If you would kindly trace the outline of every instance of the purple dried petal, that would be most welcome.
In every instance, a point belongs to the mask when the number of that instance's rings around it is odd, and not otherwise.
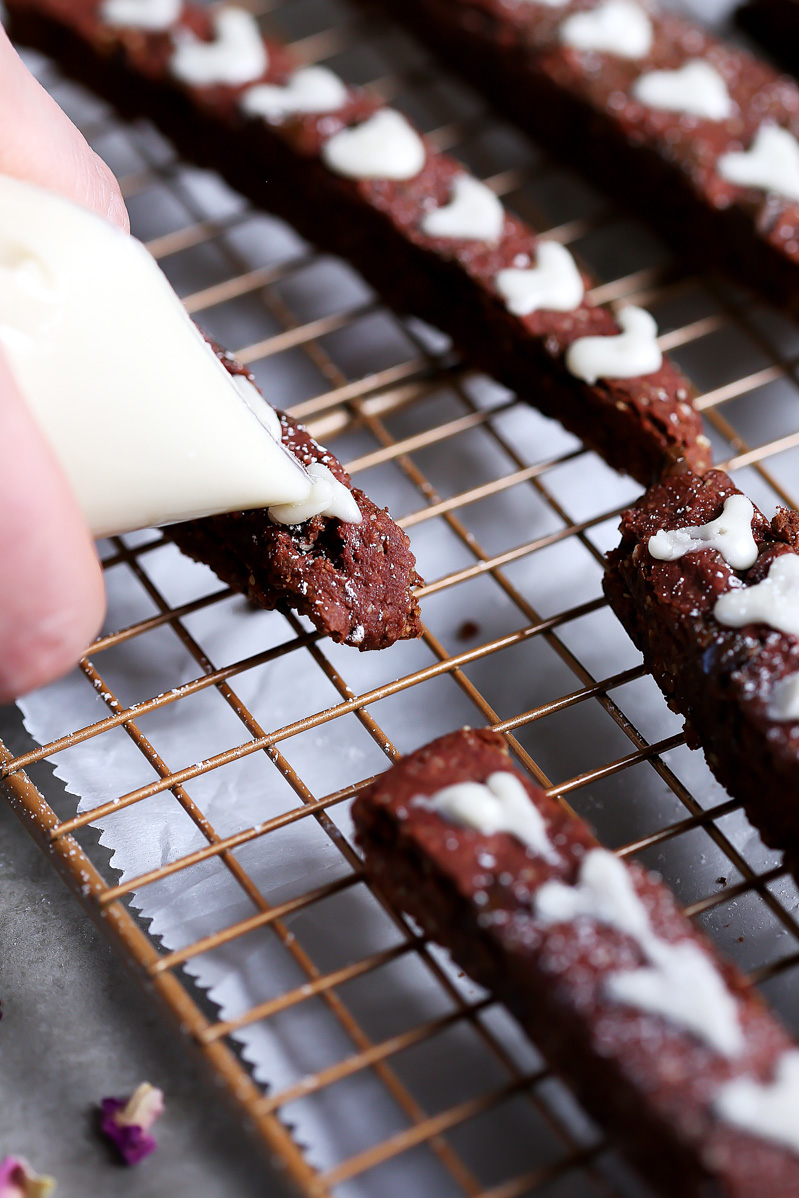
[[[0,1198],[44,1198],[54,1190],[56,1184],[53,1178],[36,1174],[27,1161],[22,1158],[7,1156],[0,1163]]]
[[[138,1163],[157,1148],[157,1142],[149,1133],[150,1128],[163,1111],[163,1095],[160,1091],[144,1082],[130,1099],[105,1098],[101,1101],[100,1130],[114,1145],[125,1163],[132,1166]]]

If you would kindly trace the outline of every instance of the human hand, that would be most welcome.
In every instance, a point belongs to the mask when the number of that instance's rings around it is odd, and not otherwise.
[[[73,666],[101,625],[105,605],[103,580],[90,535],[67,480],[26,405],[7,364],[0,353],[0,704],[52,680]],[[34,182],[92,209],[128,230],[127,212],[115,178],[54,101],[30,75],[0,27],[0,173]]]

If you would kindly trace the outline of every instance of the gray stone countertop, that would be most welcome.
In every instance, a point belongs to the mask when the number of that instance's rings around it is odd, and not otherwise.
[[[54,1175],[59,1183],[55,1198],[279,1198],[290,1191],[245,1130],[242,1121],[200,1057],[176,1029],[169,1016],[119,959],[17,818],[0,788],[0,1051],[0,1159],[8,1152],[28,1157],[37,1170]],[[127,1095],[144,1079],[164,1089],[168,1109],[155,1129],[160,1149],[135,1169],[119,1166],[93,1128],[93,1112],[100,1097]],[[14,709],[0,709],[0,738],[11,745],[20,740],[19,716]]]

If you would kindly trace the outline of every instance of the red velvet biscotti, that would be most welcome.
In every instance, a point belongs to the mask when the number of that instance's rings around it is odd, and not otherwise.
[[[775,302],[796,312],[799,304],[799,87],[761,59],[644,0],[367,0],[389,8],[515,122],[652,223],[676,245],[712,265],[720,265]],[[793,0],[762,0],[753,11],[795,10]],[[787,53],[791,43],[787,15],[783,39]]]
[[[590,300],[591,279],[579,271],[566,247],[543,241],[454,160],[434,150],[402,116],[322,69],[297,70],[284,46],[261,35],[251,17],[229,6],[214,19],[205,8],[166,0],[10,0],[11,31],[18,39],[53,54],[67,71],[114,102],[125,114],[150,116],[189,158],[215,169],[255,203],[281,213],[309,239],[350,259],[396,309],[413,311],[449,333],[468,362],[491,373],[547,415],[557,419],[616,468],[646,483],[655,478],[668,454],[683,454],[699,472],[709,465],[709,449],[688,381],[658,350],[653,321],[635,308],[619,316]],[[601,338],[607,344],[587,351],[585,341]]]
[[[456,963],[510,1009],[536,1044],[576,1091],[589,1113],[614,1134],[657,1191],[671,1198],[788,1198],[799,1192],[799,1049],[742,976],[681,913],[671,892],[656,876],[601,849],[585,824],[515,769],[500,735],[467,730],[444,737],[400,761],[356,799],[352,813],[368,869],[382,890],[451,953]]]
[[[771,846],[783,850],[794,870],[799,864],[799,636],[799,514],[782,508],[770,522],[741,494],[725,474],[713,470],[701,478],[687,472],[667,476],[621,516],[621,544],[608,555],[604,586],[610,603],[672,707],[685,716],[689,744],[702,747],[712,771],[733,797],[742,801],[751,822]]]
[[[275,412],[275,433],[314,477],[314,490],[307,503],[207,517],[170,526],[164,531],[184,553],[210,566],[221,579],[263,608],[289,607],[308,617],[318,630],[335,640],[366,650],[385,648],[400,640],[421,635],[421,615],[413,590],[421,582],[407,535],[394,523],[387,510],[378,508],[352,481],[337,459],[284,413]],[[222,349],[214,348],[230,374],[244,379],[256,391],[251,374]],[[267,402],[257,395],[253,403]]]

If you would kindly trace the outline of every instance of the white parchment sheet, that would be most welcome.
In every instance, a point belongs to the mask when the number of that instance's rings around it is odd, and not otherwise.
[[[440,347],[441,339],[381,311],[367,287],[343,264],[314,256],[282,223],[249,212],[218,180],[173,162],[168,148],[147,125],[116,126],[98,104],[33,59],[57,97],[86,129],[100,128],[92,143],[122,176],[164,163],[164,174],[129,197],[134,233],[151,240],[202,219],[219,222],[220,234],[161,263],[182,295],[193,293],[243,269],[291,265],[275,291],[300,323],[334,312],[356,312],[346,327],[323,338],[325,354],[351,380],[412,358],[417,335]],[[429,596],[422,609],[428,627],[452,654],[511,633],[543,616],[599,599],[601,568],[585,543],[571,536],[512,563],[504,573],[530,607],[526,613],[486,574]],[[315,1166],[327,1167],[403,1128],[408,1121],[374,1072],[367,1071],[288,1106],[282,1113]],[[303,817],[236,850],[236,861],[272,905],[350,874],[345,848],[351,832],[347,802],[330,808],[328,825]],[[222,861],[215,858],[134,892],[131,903],[165,951],[174,950],[255,913],[256,906]],[[235,1034],[255,1077],[274,1092],[352,1053],[354,1045],[332,1006],[319,996]],[[190,961],[186,968],[225,1020],[306,980],[288,946],[268,927]],[[363,884],[357,883],[284,922],[319,971],[334,969],[401,942],[402,935]],[[391,1063],[425,1110],[435,1111],[506,1082],[510,1076],[472,1028],[462,1023]],[[174,796],[166,792],[96,821],[111,867],[124,882],[202,847],[206,840]],[[306,647],[296,647],[233,675],[229,684],[267,732],[332,706],[342,697]],[[263,751],[188,782],[186,789],[222,837],[252,827],[301,803]],[[452,999],[423,964],[408,954],[340,991],[368,1035],[375,1041],[452,1009]],[[519,1096],[453,1132],[451,1140],[486,1185],[556,1157],[558,1149],[545,1123]],[[464,671],[502,719],[579,688],[579,680],[551,643],[538,636],[477,661]],[[323,797],[387,767],[387,755],[351,713],[281,742],[280,748],[312,794]],[[137,724],[171,771],[250,739],[231,704],[213,687],[145,716]],[[632,743],[594,700],[521,728],[517,735],[554,781],[630,753]],[[573,803],[611,847],[644,835],[686,813],[648,763],[574,794]],[[122,705],[139,702],[192,680],[204,672],[168,624],[97,655],[93,662]],[[121,727],[56,756],[54,768],[83,813],[150,781],[157,775]],[[445,675],[375,704],[369,711],[401,753],[465,723],[486,722],[455,678]],[[281,614],[253,611],[237,597],[193,611],[181,623],[216,669],[294,642],[295,634]],[[602,551],[615,544],[615,510],[638,492],[592,456],[582,453],[547,474],[545,483],[570,521],[593,520],[585,537]],[[458,512],[488,555],[558,532],[564,520],[534,487],[516,486]],[[413,455],[440,496],[454,495],[515,468],[487,429],[478,427]],[[699,829],[642,855],[688,902],[741,877],[706,831]],[[791,951],[792,940],[756,894],[711,911],[705,924],[745,968]],[[477,406],[496,409],[493,424],[530,464],[578,449],[575,440],[491,383],[477,379],[467,384]],[[103,699],[78,671],[20,703],[28,732],[42,744],[108,714]],[[562,643],[598,679],[635,666],[639,659],[611,614],[602,607],[560,628]],[[426,1147],[339,1188],[342,1195],[443,1196],[462,1192]],[[676,355],[705,390],[760,368],[765,351],[737,329],[727,327]],[[609,279],[665,261],[665,250],[637,225],[618,219],[577,247],[602,277]],[[356,694],[436,661],[424,643],[402,644],[380,655],[319,643],[319,649]],[[175,607],[221,589],[211,572],[165,545],[140,555],[140,568],[166,602]],[[283,407],[325,391],[330,383],[319,363],[293,347],[256,363],[259,380],[270,399]],[[795,385],[783,378],[734,409],[739,428],[757,444],[797,427]],[[201,324],[231,347],[249,345],[280,330],[256,292],[201,312]],[[441,518],[414,524],[411,533],[421,572],[432,581],[472,564],[475,559]],[[108,570],[109,632],[159,612],[157,601],[127,563]],[[554,222],[592,212],[604,202],[562,171],[539,174],[530,192]],[[465,414],[463,398],[443,379],[426,399],[387,418],[391,434],[400,439]],[[681,726],[645,677],[615,691],[613,698],[651,740],[666,738]],[[357,481],[398,517],[424,508],[424,498],[394,461],[359,474]],[[524,138],[500,127],[465,147],[472,168],[488,175],[535,158]],[[654,309],[663,329],[716,312],[717,302],[698,280]],[[665,755],[668,763],[707,808],[726,798],[696,755],[681,747]],[[413,110],[428,128],[475,106],[460,90],[430,91]],[[774,861],[738,812],[721,821],[725,835],[760,870]],[[536,1054],[501,1013],[491,1010],[485,1020],[523,1070],[535,1068]],[[414,52],[398,37],[375,57],[365,48],[354,69],[377,76],[398,57],[412,63]],[[330,443],[345,462],[377,448],[373,435],[362,429]],[[751,469],[735,478],[770,514],[777,497]],[[796,1000],[783,980],[769,986],[769,997],[796,1028]],[[797,330],[765,314],[770,334],[780,349],[797,351]],[[546,1191],[563,1198],[594,1193],[591,1183],[571,1177]],[[798,459],[788,452],[770,462],[775,477],[792,486]],[[796,895],[784,880],[772,888],[791,907]],[[571,1112],[577,1138],[594,1134]],[[714,433],[716,456],[723,459],[730,447]],[[126,541],[141,545],[157,535],[145,532]],[[567,1101],[556,1087],[549,1097],[562,1108]],[[467,982],[453,974],[454,984],[474,996]],[[641,1192],[627,1178],[624,1193]]]

